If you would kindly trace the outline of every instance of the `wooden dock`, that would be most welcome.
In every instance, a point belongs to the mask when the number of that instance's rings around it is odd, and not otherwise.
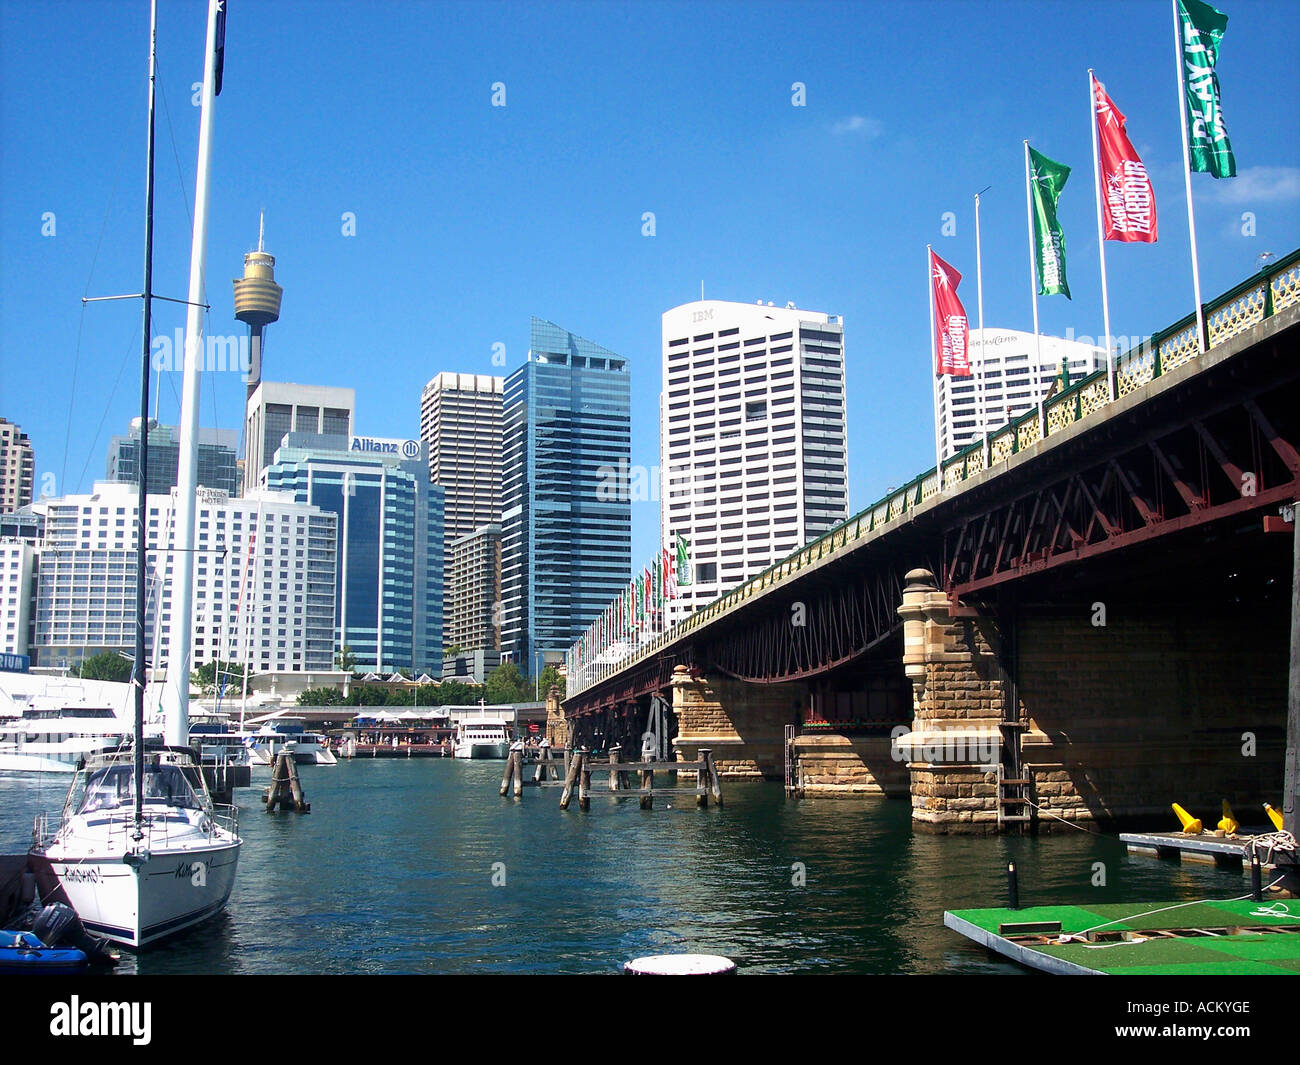
[[[697,762],[623,762],[619,746],[614,746],[605,759],[598,759],[591,752],[564,750],[562,762],[549,747],[531,751],[510,751],[499,794],[521,799],[524,786],[561,787],[560,809],[568,809],[576,791],[580,810],[589,810],[593,787],[593,774],[604,774],[603,790],[619,798],[638,797],[640,809],[652,809],[656,796],[692,796],[699,807],[707,807],[711,798],[716,805],[722,805],[720,781],[711,749],[701,748]],[[655,775],[676,773],[678,782],[694,773],[695,786],[655,785]],[[526,779],[529,769],[533,770],[532,779]],[[563,778],[558,775],[562,764]]]
[[[1056,974],[1096,975],[1300,975],[1300,900],[1266,898],[1262,901],[1244,900],[1179,903],[1153,901],[1082,906],[1040,906],[1021,909],[975,909],[944,912],[944,926],[1003,956],[1034,969]]]

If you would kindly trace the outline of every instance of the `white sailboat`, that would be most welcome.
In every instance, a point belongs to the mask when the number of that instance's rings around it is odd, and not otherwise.
[[[214,807],[192,747],[184,746],[187,736],[193,533],[197,452],[197,360],[187,359],[182,404],[181,456],[178,488],[179,574],[172,614],[172,667],[168,685],[182,693],[167,709],[167,744],[144,739],[144,701],[146,676],[145,607],[147,542],[147,447],[140,448],[137,526],[137,633],[132,683],[135,687],[134,742],[88,756],[70,788],[59,822],[53,832],[43,817],[37,820],[30,857],[43,900],[71,903],[88,930],[134,950],[202,922],[222,911],[232,890],[241,846],[235,807]],[[217,78],[217,48],[224,43],[224,0],[209,0],[187,335],[200,338],[211,116]],[[157,4],[151,4],[148,157],[146,202],[143,351],[141,398],[142,424],[148,424],[152,288],[154,115]]]

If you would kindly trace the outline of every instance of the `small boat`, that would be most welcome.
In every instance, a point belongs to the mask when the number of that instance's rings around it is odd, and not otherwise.
[[[306,731],[303,719],[284,717],[267,723],[255,733],[248,734],[246,742],[250,753],[250,761],[255,765],[272,765],[281,750],[288,750],[297,764],[336,765],[338,759],[330,748],[328,738],[318,733]]]
[[[59,826],[51,834],[43,816],[37,818],[33,834],[36,842],[30,852],[42,899],[69,903],[89,932],[134,949],[181,931],[219,913],[232,890],[241,845],[236,807],[213,805],[193,749],[146,742],[141,754],[142,776],[138,781],[133,743],[88,757],[69,790]]]
[[[511,739],[510,724],[503,719],[484,718],[459,722],[457,729],[453,757],[463,759],[503,759],[507,757]]]
[[[58,975],[82,973],[89,967],[89,958],[80,949],[48,946],[31,931],[0,930],[0,974],[43,974]]]
[[[73,773],[80,759],[107,746],[116,746],[130,734],[130,727],[123,724],[112,709],[77,706],[59,706],[48,708],[29,706],[17,717],[6,718],[0,725],[0,771],[56,773]]]

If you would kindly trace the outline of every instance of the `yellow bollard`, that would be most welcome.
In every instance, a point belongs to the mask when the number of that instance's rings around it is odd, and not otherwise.
[[[1171,805],[1182,826],[1182,832],[1187,835],[1199,835],[1203,830],[1203,826],[1201,820],[1195,819],[1183,808],[1179,804],[1175,803]]]
[[[1223,817],[1218,823],[1217,828],[1230,835],[1236,833],[1239,827],[1239,823],[1235,818],[1229,803],[1226,799],[1222,801],[1222,811]]]
[[[1266,802],[1263,807],[1267,815],[1279,832],[1283,829],[1283,818],[1281,812],[1274,808]]]

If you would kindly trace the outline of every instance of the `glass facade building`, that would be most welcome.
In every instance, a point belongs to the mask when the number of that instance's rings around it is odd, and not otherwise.
[[[266,473],[268,487],[337,515],[336,649],[348,647],[357,670],[385,673],[401,669],[440,675],[443,627],[443,578],[445,495],[442,488],[430,482],[425,452],[419,441],[388,441],[369,438],[294,432],[286,435]]]
[[[233,430],[199,429],[197,483],[201,486],[220,490],[238,497],[240,486],[237,459],[238,433]],[[165,495],[177,484],[179,457],[179,428],[151,423],[147,436],[147,494]],[[112,437],[107,460],[106,478],[109,482],[137,484],[139,477],[139,457],[141,441],[140,419],[132,419],[129,435]]]
[[[627,360],[548,321],[533,318],[528,361],[506,379],[503,399],[502,650],[532,676],[548,661],[561,662],[570,645],[622,590],[631,577],[631,510],[627,484],[630,459],[630,381]]]

